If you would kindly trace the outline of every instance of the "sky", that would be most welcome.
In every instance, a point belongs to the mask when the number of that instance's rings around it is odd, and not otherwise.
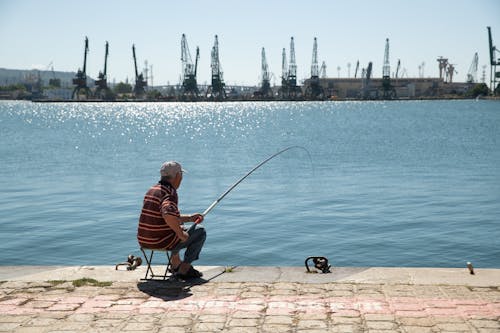
[[[258,85],[261,77],[261,48],[265,48],[267,61],[272,75],[271,84],[280,84],[282,51],[285,47],[289,61],[290,37],[294,36],[298,81],[310,77],[313,41],[317,36],[319,66],[325,60],[328,77],[353,77],[357,60],[362,68],[373,62],[373,77],[381,77],[386,37],[390,39],[390,56],[391,72],[395,71],[398,58],[409,77],[419,77],[419,66],[423,66],[424,77],[439,77],[437,57],[446,57],[456,67],[455,81],[464,82],[476,51],[479,56],[478,80],[482,74],[482,66],[487,64],[485,81],[489,82],[489,53],[487,27],[491,25],[494,45],[500,46],[500,0],[419,0],[355,0],[351,1],[323,0],[314,1],[256,0],[249,1],[227,0],[208,1],[196,0],[170,1],[89,0],[81,1],[59,0],[0,0],[0,68],[19,69],[46,69],[52,67],[57,71],[75,71],[83,66],[84,37],[89,37],[89,52],[87,62],[87,74],[95,79],[104,66],[104,44],[109,41],[108,81],[134,80],[134,70],[131,46],[135,43],[139,67],[143,69],[145,60],[153,68],[153,85],[178,84],[181,73],[181,35],[186,34],[193,61],[197,45],[201,49],[198,70],[198,83],[210,83],[210,52],[214,42],[214,36],[218,34],[220,59],[226,85]]]

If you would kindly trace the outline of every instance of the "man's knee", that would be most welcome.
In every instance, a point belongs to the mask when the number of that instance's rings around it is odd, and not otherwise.
[[[204,227],[205,226],[200,225],[196,225],[194,232],[194,234],[196,238],[205,240],[206,238],[206,231]]]

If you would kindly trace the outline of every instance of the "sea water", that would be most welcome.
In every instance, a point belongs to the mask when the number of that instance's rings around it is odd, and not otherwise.
[[[307,256],[326,256],[334,266],[408,266],[463,267],[468,260],[478,267],[500,268],[500,101],[389,101],[384,102],[263,102],[195,103],[60,103],[0,102],[0,249],[2,265],[111,265],[125,260],[128,254],[140,255],[136,237],[138,219],[144,194],[159,178],[159,168],[165,160],[178,160],[188,172],[179,190],[180,208],[183,213],[201,212],[229,187],[259,162],[288,146],[299,145],[308,150],[291,149],[265,164],[237,187],[206,216],[204,223],[208,236],[198,265],[302,265]]]

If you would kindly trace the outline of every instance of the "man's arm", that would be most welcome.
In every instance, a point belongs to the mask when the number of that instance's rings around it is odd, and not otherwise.
[[[182,222],[182,217],[183,216],[179,217],[169,214],[163,214],[163,218],[168,226],[174,231],[179,239],[183,242],[187,240],[189,236],[187,232],[183,230],[181,226]]]
[[[194,213],[196,214],[188,215],[181,215],[179,219],[181,223],[194,222],[195,222],[199,223],[203,221],[203,215],[199,213]]]

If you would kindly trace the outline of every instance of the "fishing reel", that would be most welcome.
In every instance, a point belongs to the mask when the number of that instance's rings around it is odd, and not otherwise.
[[[308,273],[311,273],[308,262],[312,260],[314,267],[315,268],[319,270],[323,273],[330,273],[331,264],[330,266],[328,263],[328,258],[319,256],[321,257],[315,256],[317,257],[308,257],[305,261],[305,266],[307,270]]]
[[[122,265],[127,266],[126,270],[127,269],[128,271],[133,270],[134,270],[139,266],[142,264],[142,258],[140,257],[136,257],[132,255],[129,255],[127,261],[122,263],[120,263],[115,266],[115,270],[118,270],[118,267]]]

